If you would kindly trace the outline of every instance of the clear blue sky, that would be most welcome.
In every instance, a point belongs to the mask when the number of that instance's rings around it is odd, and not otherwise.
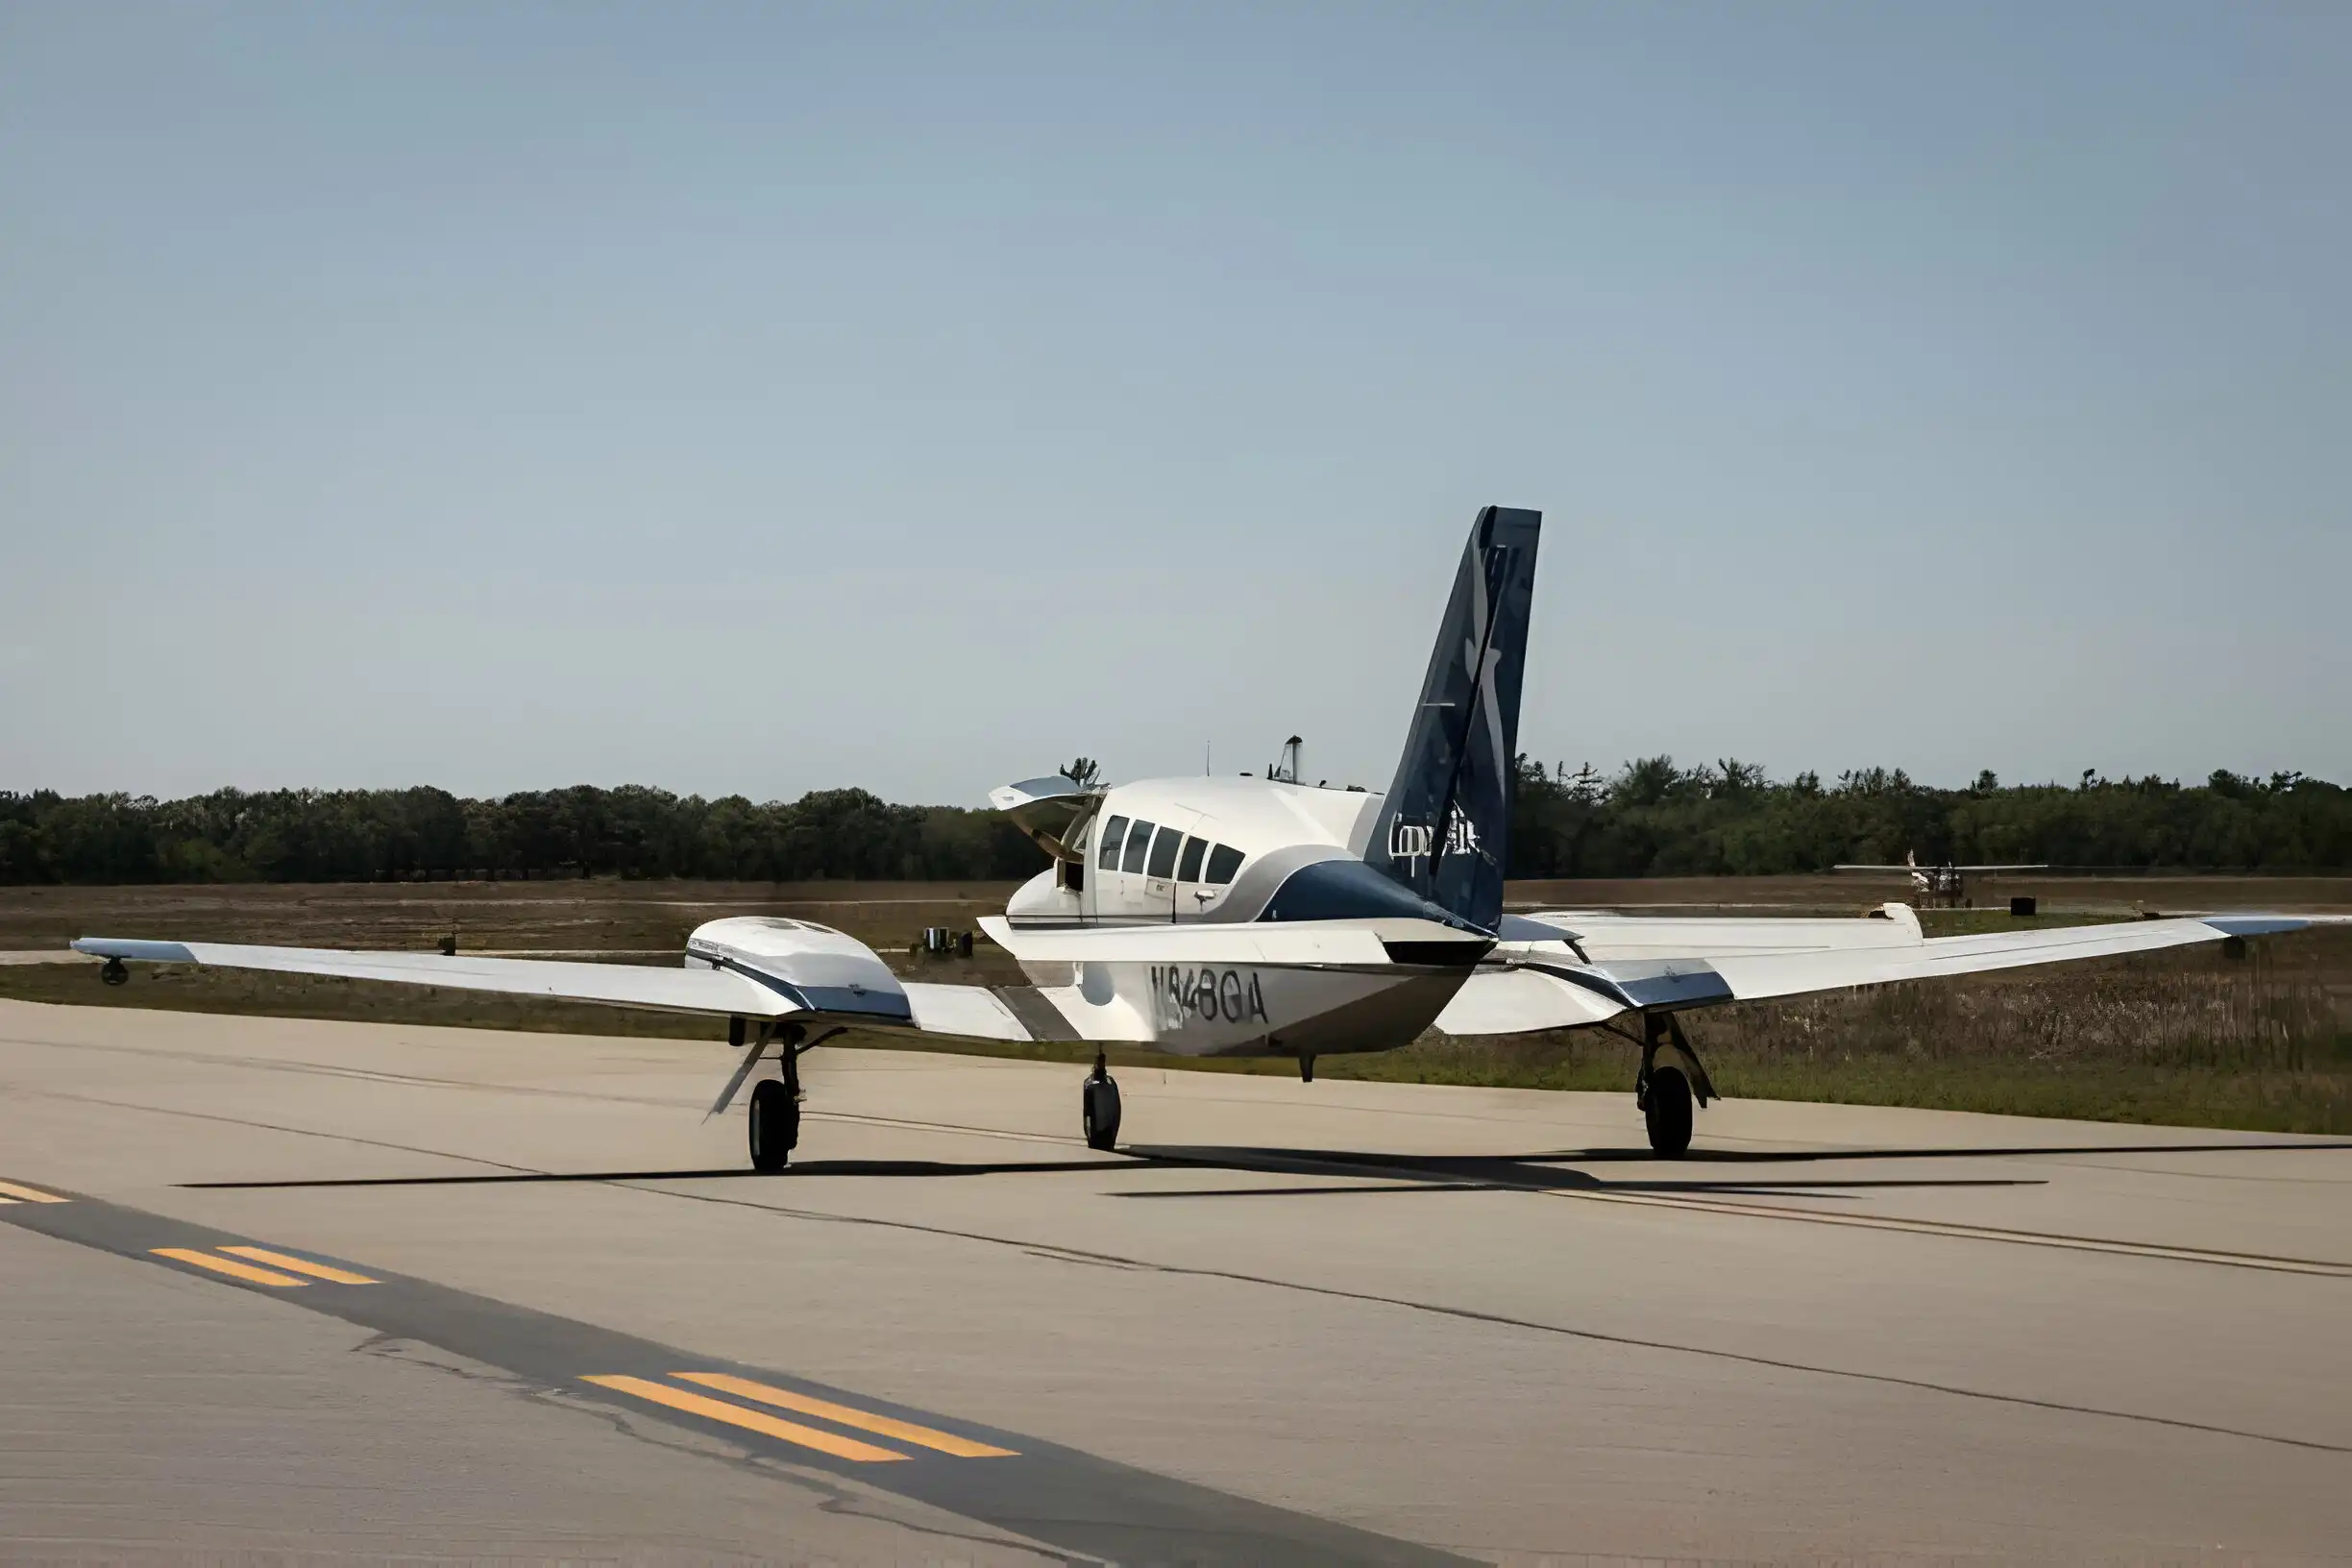
[[[2291,768],[2352,782],[2352,9],[2336,4],[881,7],[30,5],[0,3],[0,787],[135,790],[433,782],[469,794],[587,781],[771,796],[854,782],[899,799],[962,801],[1086,751],[1115,775],[1260,765],[1302,730],[1312,775],[1384,784],[1467,524],[1490,501],[1547,513],[1521,742],[1546,760],[1747,757],[1779,775],[1883,763],[1935,781]]]

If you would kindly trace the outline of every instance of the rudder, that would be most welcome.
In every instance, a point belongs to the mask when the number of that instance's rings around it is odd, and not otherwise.
[[[1469,537],[1409,730],[1403,754],[1365,852],[1366,862],[1442,909],[1490,933],[1500,925],[1519,712],[1541,512],[1490,506],[1481,511]]]

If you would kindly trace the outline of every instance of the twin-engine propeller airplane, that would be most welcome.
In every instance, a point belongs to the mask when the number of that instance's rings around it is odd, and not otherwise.
[[[1430,1029],[1472,1035],[1594,1027],[1620,1033],[1641,1049],[1634,1094],[1659,1155],[1682,1154],[1713,1088],[1679,1016],[1723,1003],[2147,950],[2298,929],[2306,919],[2261,916],[2181,919],[1931,939],[1900,903],[1860,919],[1652,919],[1576,911],[1517,917],[1503,913],[1510,791],[1540,521],[1537,511],[1486,507],[1471,530],[1390,788],[1383,795],[1251,776],[1162,778],[1099,789],[1054,776],[1003,787],[991,796],[1053,860],[983,928],[1018,961],[1031,985],[996,988],[900,981],[870,947],[836,929],[780,917],[721,919],[691,933],[683,969],[403,952],[368,952],[89,938],[73,943],[120,981],[125,961],[187,963],[478,990],[727,1017],[741,1061],[711,1110],[723,1111],[774,1047],[780,1071],[754,1084],[747,1111],[751,1164],[780,1171],[799,1134],[799,1056],[845,1028],[981,1040],[1127,1042],[1180,1056],[1269,1055],[1295,1059],[1309,1080],[1317,1055],[1401,1047]],[[1082,1089],[1082,1131],[1090,1147],[1113,1149],[1120,1132],[1120,1096],[1100,1050]]]

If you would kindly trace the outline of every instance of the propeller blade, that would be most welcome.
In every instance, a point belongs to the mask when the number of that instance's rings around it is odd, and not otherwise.
[[[727,1109],[743,1085],[758,1066],[773,1035],[773,1025],[762,1024],[758,1037],[703,1118],[705,1122]]]

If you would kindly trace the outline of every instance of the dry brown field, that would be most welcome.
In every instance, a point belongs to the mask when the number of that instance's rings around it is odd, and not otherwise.
[[[2128,916],[2250,910],[2305,913],[2352,913],[2352,876],[2255,877],[2239,874],[2101,874],[2039,872],[1972,877],[1968,881],[1969,902],[1978,910],[2005,911],[2012,895],[2034,895],[2045,913]],[[1889,900],[1911,900],[1908,875],[1899,871],[1774,876],[1531,881],[1510,883],[1507,897],[1511,908],[1640,908],[1685,911],[1849,914]]]

